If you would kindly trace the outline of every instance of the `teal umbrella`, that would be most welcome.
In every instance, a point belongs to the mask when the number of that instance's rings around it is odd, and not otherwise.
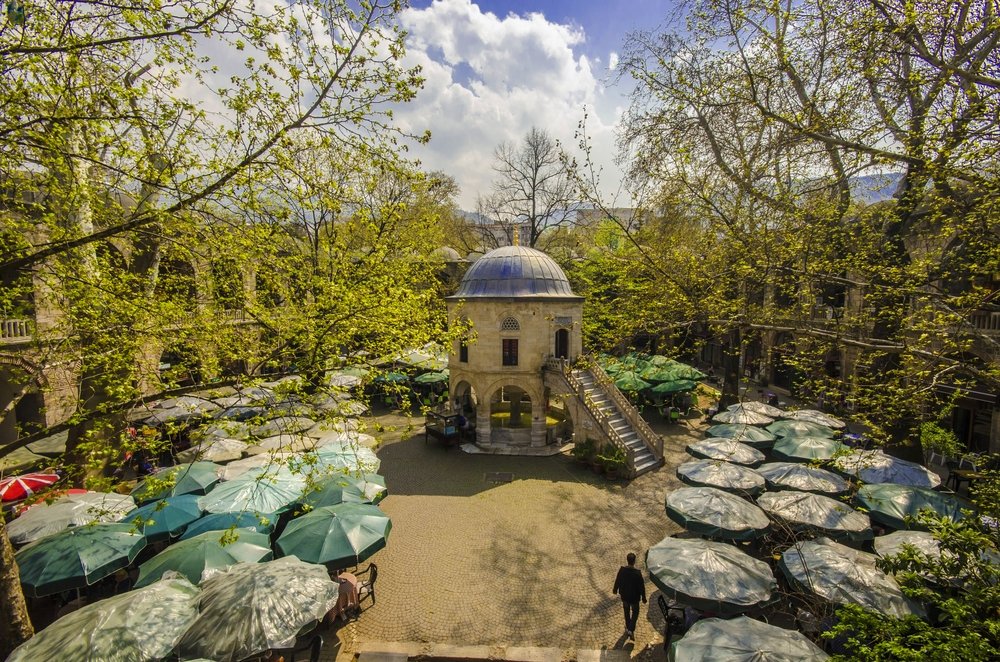
[[[926,488],[888,483],[863,485],[858,491],[855,498],[858,505],[868,510],[872,519],[895,529],[927,529],[926,525],[915,520],[920,511],[928,510],[939,516],[956,521],[962,518],[962,504],[954,495],[942,493]],[[914,521],[906,521],[914,517]]]
[[[270,560],[272,556],[269,535],[245,529],[236,529],[232,536],[225,536],[221,531],[209,531],[173,544],[141,565],[136,587],[146,586],[158,581],[166,571],[175,571],[194,584],[198,584],[213,573],[238,563],[255,563]]]
[[[314,509],[344,503],[373,503],[365,492],[363,487],[357,482],[351,480],[346,476],[338,476],[334,475],[320,481],[315,488],[306,492],[300,501]]]
[[[390,519],[376,506],[366,504],[345,503],[338,505],[319,508],[290,522],[275,544],[284,556],[294,555],[305,561],[341,568],[356,565],[384,547],[391,528]]]
[[[681,380],[664,381],[649,389],[653,394],[668,394],[691,391],[698,386],[694,381],[679,379]]]
[[[375,381],[385,383],[401,384],[406,382],[410,379],[405,373],[397,372],[389,372],[378,376]]]
[[[46,537],[18,551],[14,556],[19,568],[21,584],[29,594],[39,597],[90,585],[120,569],[126,567],[146,545],[145,537],[135,532],[130,525],[119,523],[114,524],[102,523],[64,530]]]
[[[195,494],[202,495],[209,491],[219,480],[217,472],[221,465],[205,461],[198,461],[187,464],[182,464],[162,469],[140,483],[131,491],[131,495],[137,502],[141,504],[172,496],[187,494]]]
[[[138,529],[150,542],[165,540],[178,536],[184,530],[186,526],[200,518],[203,512],[198,504],[198,496],[193,494],[181,494],[149,503],[125,515],[120,521],[134,526],[138,525]]]
[[[300,474],[293,473],[285,466],[277,469],[260,472],[250,471],[221,484],[208,494],[198,498],[198,505],[206,512],[238,512],[273,513],[284,510],[299,498],[305,488],[305,478]]]
[[[366,447],[348,443],[329,443],[315,450],[316,462],[316,469],[323,470],[331,470],[342,473],[376,472],[380,465],[380,461],[375,452]]]
[[[225,512],[206,515],[187,526],[180,540],[185,540],[208,531],[220,531],[232,528],[249,528],[256,532],[268,534],[272,532],[276,517],[274,513],[262,515],[246,512]]]
[[[784,437],[776,441],[771,451],[775,458],[782,460],[805,462],[816,460],[829,460],[846,448],[840,441],[829,438],[813,436],[802,436],[800,437]]]
[[[58,619],[14,651],[7,662],[25,662],[43,660],[50,662],[142,662],[162,659],[168,656],[183,634],[197,617],[199,589],[183,578],[173,578],[86,605]]]
[[[706,432],[706,437],[727,438],[735,440],[757,448],[761,448],[768,447],[773,444],[775,440],[775,436],[766,430],[751,425],[729,424],[718,424],[708,428]]]
[[[446,369],[439,372],[435,371],[423,373],[417,376],[414,380],[415,383],[430,385],[449,381],[450,375],[450,371]]]
[[[339,477],[339,479],[348,481],[356,486],[365,496],[367,500],[374,504],[379,503],[388,493],[384,476],[373,473],[358,473],[352,472]]]
[[[765,426],[768,431],[779,437],[810,436],[832,438],[836,435],[836,431],[829,427],[812,422],[795,420],[781,420]]]

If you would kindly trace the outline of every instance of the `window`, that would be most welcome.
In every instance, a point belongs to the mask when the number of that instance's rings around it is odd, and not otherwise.
[[[501,322],[500,329],[501,332],[519,331],[520,329],[519,322],[515,318],[511,317],[507,317]]]
[[[463,363],[468,363],[468,344],[466,339],[460,340],[459,353],[459,361]]]
[[[518,366],[518,339],[502,339],[502,365],[507,366]]]

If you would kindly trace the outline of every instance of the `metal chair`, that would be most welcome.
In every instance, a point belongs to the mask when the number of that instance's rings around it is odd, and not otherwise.
[[[375,585],[378,574],[378,569],[376,563],[370,563],[366,569],[356,575],[359,580],[358,588],[359,596],[358,607],[367,597],[371,597],[373,607],[375,603]]]

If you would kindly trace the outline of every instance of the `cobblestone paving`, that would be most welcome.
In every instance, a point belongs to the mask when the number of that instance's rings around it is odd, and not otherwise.
[[[386,641],[498,646],[537,646],[569,649],[622,647],[624,624],[620,600],[611,594],[614,577],[627,552],[636,551],[641,563],[646,549],[679,528],[666,517],[663,506],[665,492],[680,485],[673,472],[677,464],[688,458],[683,447],[703,434],[697,421],[672,426],[653,421],[654,428],[665,435],[666,466],[628,483],[608,481],[565,456],[542,458],[472,455],[424,442],[423,435],[391,434],[378,452],[390,494],[381,504],[394,525],[387,547],[370,559],[378,564],[377,603],[337,631],[339,655],[355,650],[361,642]],[[634,651],[651,651],[662,645],[662,619],[655,605],[656,588],[647,580],[648,604],[641,607]],[[491,472],[511,472],[512,483],[493,483],[486,479]],[[380,422],[398,423],[403,418],[382,416]]]

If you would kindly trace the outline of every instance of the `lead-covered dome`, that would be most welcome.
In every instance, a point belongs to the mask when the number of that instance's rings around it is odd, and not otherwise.
[[[555,261],[540,251],[522,246],[508,246],[493,250],[479,258],[466,272],[456,293],[451,298],[504,298],[517,297],[577,299],[581,298],[574,294],[564,272]]]

